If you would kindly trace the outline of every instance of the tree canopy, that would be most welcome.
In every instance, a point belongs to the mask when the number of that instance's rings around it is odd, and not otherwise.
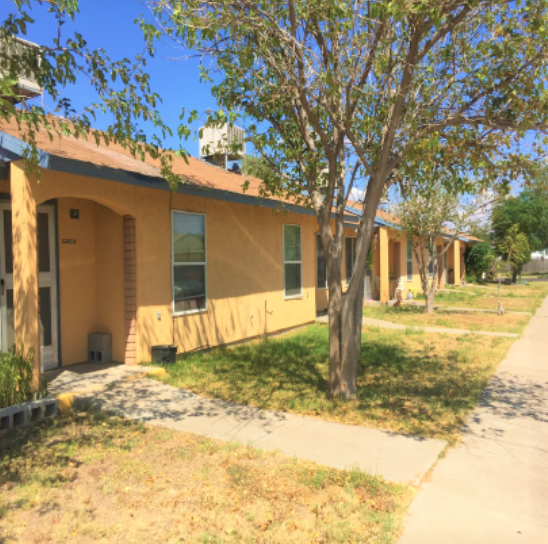
[[[490,244],[486,242],[481,242],[467,249],[465,253],[466,273],[472,276],[479,282],[484,281],[484,273],[486,278],[491,272],[496,255],[494,250]]]
[[[174,40],[189,54],[201,56],[203,78],[211,81],[220,109],[216,117],[219,123],[245,113],[249,140],[276,174],[264,185],[267,194],[304,198],[315,211],[328,270],[330,334],[330,393],[353,397],[360,349],[363,285],[366,261],[377,208],[384,191],[395,181],[399,170],[406,168],[407,179],[413,179],[410,163],[427,170],[429,157],[434,157],[448,173],[449,191],[463,192],[482,184],[507,183],[519,175],[526,175],[534,163],[536,147],[527,155],[516,146],[527,130],[546,131],[548,124],[548,98],[543,83],[546,79],[548,42],[547,0],[530,2],[435,0],[407,1],[369,0],[147,0],[157,23],[140,22],[149,42],[166,37]],[[349,191],[360,183],[365,192],[357,238],[354,272],[344,295],[340,270],[345,209]]]
[[[507,198],[496,205],[492,214],[492,225],[495,241],[499,245],[503,242],[510,231],[517,225],[519,229],[527,238],[531,251],[541,250],[548,247],[548,191],[541,188],[524,190],[517,196]]]
[[[531,251],[526,234],[520,231],[518,224],[514,224],[507,232],[499,247],[499,251],[504,257],[511,269],[513,281],[515,282],[518,275],[520,275],[523,267],[531,258]]]
[[[143,50],[132,58],[112,59],[104,48],[92,49],[81,32],[66,36],[65,23],[69,20],[74,21],[79,15],[79,0],[52,1],[48,0],[13,0],[13,6],[0,25],[0,119],[17,122],[24,139],[29,145],[25,153],[27,168],[39,175],[37,166],[36,131],[43,130],[63,136],[71,135],[80,138],[90,138],[98,144],[107,145],[111,142],[119,143],[137,157],[143,159],[145,155],[161,159],[162,173],[172,183],[179,181],[170,169],[172,153],[163,153],[160,148],[162,139],[173,130],[161,118],[157,107],[161,100],[160,95],[152,90],[146,62],[155,54],[152,44],[143,43]],[[55,19],[58,29],[51,37],[49,43],[41,43],[34,47],[22,43],[20,38],[25,38],[36,21],[33,9],[38,7],[46,7],[49,15]],[[77,112],[71,99],[70,86],[79,77],[87,78],[98,99]],[[17,81],[20,75],[34,79],[53,104],[52,109],[46,110],[39,101],[28,100],[18,90]],[[92,127],[98,113],[110,113],[112,121],[106,129],[99,131]],[[143,124],[150,124],[156,132],[148,139],[143,129]]]

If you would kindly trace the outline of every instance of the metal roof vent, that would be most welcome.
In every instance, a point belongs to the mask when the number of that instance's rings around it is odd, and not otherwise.
[[[16,37],[8,42],[0,42],[0,74],[5,78],[11,73],[16,73],[17,77],[13,86],[14,95],[10,95],[5,98],[16,104],[23,101],[34,98],[42,94],[42,90],[37,81],[35,73],[29,69],[22,71],[20,67],[23,65],[28,66],[34,59],[37,63],[41,61],[38,55],[40,47],[36,44]]]
[[[228,170],[228,162],[235,161],[241,161],[245,156],[245,130],[239,127],[226,124],[221,127],[201,127],[199,140],[200,156],[205,161]],[[237,164],[232,166],[231,171],[236,172],[241,169]]]

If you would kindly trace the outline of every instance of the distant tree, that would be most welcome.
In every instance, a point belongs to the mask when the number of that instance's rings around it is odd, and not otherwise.
[[[523,266],[531,259],[531,251],[527,237],[525,233],[519,231],[519,224],[514,224],[508,231],[503,241],[499,246],[499,250],[510,267],[512,272],[512,281],[515,283],[519,274],[520,276]]]
[[[487,222],[479,223],[475,223],[470,225],[468,231],[469,234],[485,242],[490,243],[492,238],[492,228],[490,220]]]
[[[531,251],[536,251],[548,247],[548,192],[540,186],[535,188],[523,190],[518,196],[505,199],[494,207],[492,215],[492,223],[495,242],[498,247],[504,242],[512,229],[517,225],[519,232],[524,234],[527,238]]]
[[[412,243],[413,251],[419,270],[422,290],[425,297],[425,313],[434,313],[434,297],[439,275],[438,263],[440,258],[444,256],[452,245],[463,222],[464,217],[463,210],[459,205],[459,199],[444,188],[444,184],[440,182],[420,184],[415,179],[413,183],[400,182],[401,201],[393,209],[400,222],[401,231],[406,234],[407,240]],[[438,239],[443,236],[446,240],[443,249],[438,252]],[[451,235],[447,228],[449,224],[454,227]]]
[[[485,242],[481,242],[467,249],[465,253],[466,272],[475,277],[476,281],[481,282],[485,273],[486,277],[491,272],[496,255],[495,251],[489,243]]]

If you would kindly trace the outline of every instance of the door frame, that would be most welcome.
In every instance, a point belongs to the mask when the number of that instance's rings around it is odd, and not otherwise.
[[[59,292],[58,283],[59,279],[58,264],[57,216],[55,202],[36,206],[36,213],[46,213],[48,217],[48,228],[50,255],[49,272],[38,272],[38,287],[49,287],[51,295],[51,346],[40,346],[41,371],[57,368],[60,364],[59,333]],[[0,260],[0,276],[4,281],[4,285],[0,287],[0,341],[3,350],[9,349],[7,334],[7,289],[13,289],[13,273],[8,274],[5,269],[5,260],[2,254]],[[5,252],[4,242],[5,238],[3,214],[5,210],[11,210],[11,203],[7,201],[0,201],[0,254]]]

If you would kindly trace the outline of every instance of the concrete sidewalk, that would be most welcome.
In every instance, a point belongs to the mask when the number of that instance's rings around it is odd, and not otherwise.
[[[498,543],[540,544],[548,542],[548,297],[526,329],[522,338],[514,344],[489,384],[479,405],[466,422],[462,443],[449,451],[447,457],[438,463],[428,483],[424,483],[409,512],[404,533],[399,544],[453,544]]]
[[[377,327],[385,329],[398,330],[406,330],[406,329],[422,331],[431,333],[463,335],[468,334],[497,337],[518,338],[520,335],[513,333],[498,332],[482,331],[474,331],[462,329],[435,327],[423,327],[417,326],[409,327],[405,325],[377,319],[362,317],[362,323],[364,326]],[[317,318],[317,323],[328,324],[328,315],[323,315]]]
[[[314,461],[324,465],[342,469],[356,467],[395,482],[417,484],[428,469],[434,464],[445,445],[443,441],[401,435],[363,427],[339,424],[282,412],[267,411],[223,401],[205,398],[151,379],[143,375],[149,368],[118,366],[85,374],[66,371],[55,377],[48,386],[50,393],[57,396],[72,393],[85,402],[91,402],[99,408],[115,412],[126,417],[177,430],[195,433],[229,441],[236,441],[263,449],[281,450],[284,454]]]

